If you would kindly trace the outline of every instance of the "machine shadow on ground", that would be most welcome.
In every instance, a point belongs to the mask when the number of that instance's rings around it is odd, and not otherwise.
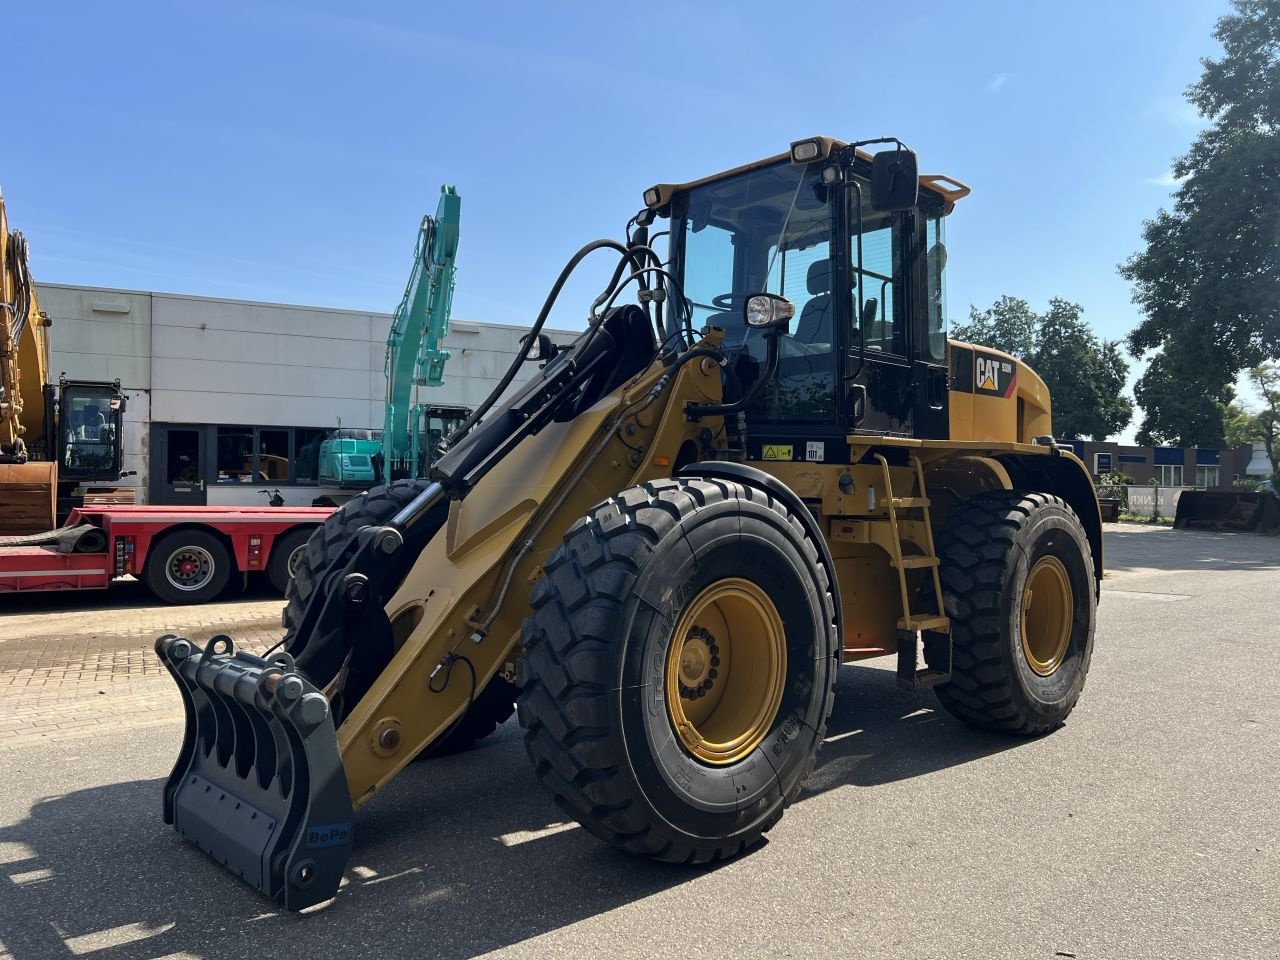
[[[303,947],[314,956],[349,956],[356,944],[376,944],[379,952],[462,960],[572,924],[705,876],[708,870],[653,863],[613,850],[563,819],[534,779],[513,720],[486,744],[468,753],[411,766],[357,818],[357,842],[344,887],[333,903],[300,917],[279,910],[177,837],[160,819],[160,779],[83,790],[36,804],[24,820],[0,829],[0,851],[5,851],[0,939],[12,960],[38,960],[96,949],[111,960],[140,960],[183,950],[205,957],[277,956]],[[890,671],[853,667],[842,670],[829,736],[808,789],[788,817],[805,817],[805,801],[822,792],[849,785],[867,789],[983,758],[1026,742],[972,730],[937,711],[931,695],[898,690]]]

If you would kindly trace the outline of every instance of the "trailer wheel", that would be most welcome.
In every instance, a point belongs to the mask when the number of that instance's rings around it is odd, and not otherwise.
[[[267,570],[269,580],[278,592],[284,595],[302,557],[314,527],[289,530],[275,540]]]
[[[1003,491],[978,495],[961,504],[939,532],[937,545],[946,611],[952,622],[952,680],[935,688],[938,699],[949,712],[976,727],[1026,735],[1042,734],[1062,724],[1075,706],[1085,682],[1093,648],[1096,606],[1094,567],[1086,534],[1078,517],[1065,501],[1049,494],[1019,491]],[[945,636],[925,634],[925,657],[931,667],[945,669]]]
[[[157,539],[150,547],[143,578],[150,590],[164,601],[173,604],[199,604],[212,600],[226,587],[232,571],[231,556],[223,542],[208,531],[192,529],[171,532]]]
[[[778,821],[811,772],[831,708],[839,653],[833,596],[815,544],[783,503],[757,488],[720,480],[676,478],[631,488],[598,505],[571,527],[532,594],[533,613],[521,630],[524,653],[518,664],[518,714],[538,777],[562,809],[595,835],[624,850],[666,861],[702,863],[729,857],[754,844]]]
[[[294,634],[314,590],[351,538],[364,526],[385,524],[429,485],[428,480],[398,480],[386,486],[376,487],[348,501],[311,532],[284,592],[287,600],[283,616],[286,649],[298,657],[302,651],[295,649]],[[491,733],[514,713],[515,691],[509,682],[495,676],[477,695],[469,710],[449,733],[420,754],[423,758],[461,751]],[[311,682],[322,688],[334,676],[308,676]]]

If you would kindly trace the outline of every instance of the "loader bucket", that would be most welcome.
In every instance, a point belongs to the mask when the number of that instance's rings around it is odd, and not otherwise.
[[[294,911],[331,899],[337,891],[351,849],[353,812],[327,698],[294,669],[293,659],[283,652],[268,660],[236,650],[230,637],[216,635],[202,650],[185,638],[168,635],[159,638],[154,648],[180,688],[187,720],[181,751],[164,789],[164,819],[183,836],[264,894]]]
[[[1193,529],[1227,531],[1262,531],[1275,530],[1280,524],[1280,500],[1272,493],[1244,491],[1186,491],[1179,497],[1174,525],[1175,529]]]

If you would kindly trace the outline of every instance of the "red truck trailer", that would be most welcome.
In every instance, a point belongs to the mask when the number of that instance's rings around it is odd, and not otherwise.
[[[117,578],[132,575],[145,582],[153,593],[169,603],[202,604],[221,594],[233,575],[264,571],[282,595],[294,565],[312,532],[333,510],[327,507],[226,507],[129,505],[76,507],[62,527],[44,535],[0,539],[0,593],[38,591],[106,589]]]

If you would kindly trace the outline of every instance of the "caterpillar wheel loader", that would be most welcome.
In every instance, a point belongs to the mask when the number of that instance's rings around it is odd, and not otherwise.
[[[969,188],[943,175],[919,175],[915,154],[895,139],[851,143],[811,137],[776,156],[693,182],[651,187],[623,242],[595,240],[569,259],[526,337],[516,362],[541,362],[536,376],[500,404],[516,365],[454,435],[428,478],[377,487],[337,511],[311,539],[289,594],[280,649],[258,658],[221,635],[203,647],[169,634],[155,645],[183,695],[188,723],[178,762],[164,789],[164,816],[180,833],[259,890],[295,911],[335,896],[353,840],[354,812],[418,755],[467,723],[479,737],[516,701],[535,775],[564,811],[601,840],[641,856],[696,864],[733,856],[757,843],[799,794],[823,740],[840,664],[890,655],[904,687],[933,687],[942,707],[971,725],[1028,736],[1060,726],[1078,701],[1090,661],[1103,553],[1098,505],[1086,468],[1052,440],[1050,399],[1042,379],[1015,358],[945,337],[943,220]],[[559,350],[540,331],[569,274],[592,253],[617,258],[611,281],[591,306],[586,331]]]

